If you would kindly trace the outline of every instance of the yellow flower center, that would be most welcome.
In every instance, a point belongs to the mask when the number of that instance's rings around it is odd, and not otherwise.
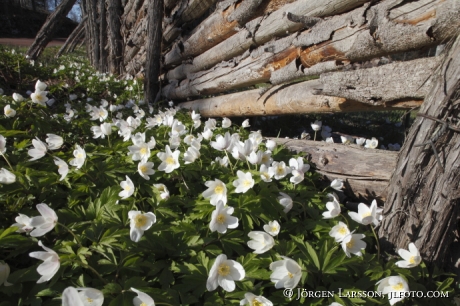
[[[249,188],[250,186],[251,188],[252,183],[253,182],[249,180],[245,180],[244,182],[243,180],[243,184],[244,186]]]
[[[346,247],[349,248],[353,248],[354,244],[354,242],[355,241],[351,240],[347,243],[346,242]]]
[[[132,189],[131,188],[129,185],[126,185],[124,188],[124,190],[128,191]]]
[[[222,263],[224,264],[220,264],[218,268],[218,274],[222,276],[226,276],[227,275],[230,273],[230,267],[226,264]]]
[[[415,256],[411,256],[409,260],[409,263],[413,264],[417,263],[415,261]]]
[[[254,300],[253,299],[252,306],[263,306],[264,304],[256,300]]]
[[[226,219],[224,214],[218,214],[217,218],[216,219],[219,224],[223,224],[224,223]]]
[[[219,185],[215,187],[214,192],[217,194],[222,194],[224,190],[223,186]]]
[[[288,272],[288,276],[289,278],[293,278],[294,276],[292,273]]]
[[[168,157],[167,157],[165,162],[169,165],[173,165],[175,162],[174,158],[170,156]]]
[[[136,216],[134,220],[135,222],[135,226],[139,228],[139,227],[143,227],[147,223],[148,219],[147,217],[141,214],[140,214]]]
[[[12,113],[12,109],[7,109],[5,112],[6,115],[10,115]]]
[[[262,164],[264,164],[268,162],[269,158],[267,155],[263,155],[261,161]]]
[[[77,158],[83,158],[84,157],[82,153],[78,153],[76,157]]]
[[[392,286],[393,289],[397,291],[401,291],[405,288],[404,287],[402,283],[397,283],[397,284]]]
[[[371,216],[371,212],[366,212],[368,213],[364,213],[362,216],[362,218],[368,217]]]
[[[141,168],[140,169],[142,173],[148,172],[146,171],[148,170],[147,166],[143,165],[139,167]]]
[[[274,232],[278,231],[278,227],[277,226],[273,226],[272,228],[271,226],[271,231]]]
[[[93,303],[93,299],[92,299],[88,297],[87,300],[89,303]]]
[[[147,148],[144,147],[140,149],[140,154],[143,155],[147,155],[148,153],[148,152]]]
[[[277,169],[277,174],[283,174],[284,172],[284,167],[280,166],[278,166]]]
[[[147,306],[147,304],[143,302],[139,305],[142,306]]]
[[[342,227],[337,231],[342,235],[346,235],[347,233],[347,232],[346,228]]]

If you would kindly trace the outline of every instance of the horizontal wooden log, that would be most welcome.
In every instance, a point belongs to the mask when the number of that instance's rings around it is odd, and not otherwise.
[[[180,46],[177,44],[165,55],[164,66],[167,68],[173,65],[180,64],[182,60],[196,56],[202,53],[238,32],[238,26],[243,25],[250,20],[265,14],[269,14],[284,4],[293,2],[293,0],[268,0],[264,1],[260,0],[245,0],[241,2],[235,2],[227,7],[223,6],[212,14],[205,20],[194,30],[192,35],[185,40]],[[168,77],[175,79],[183,79],[180,77]]]
[[[276,141],[277,144],[286,146],[290,150],[300,153],[307,153],[309,159],[316,169],[317,172],[323,175],[329,180],[342,179],[345,184],[344,192],[357,198],[369,202],[375,199],[385,201],[386,197],[386,188],[396,166],[397,152],[387,151],[372,149],[368,149],[355,145],[332,144],[316,141],[286,139],[278,138],[270,138]]]
[[[175,31],[181,24],[190,21],[199,17],[203,15],[217,0],[192,0],[188,1],[182,1],[182,5],[180,10],[174,14],[175,18],[163,29],[163,38],[166,43],[171,43],[178,35],[177,31]]]
[[[242,54],[254,45],[261,45],[275,37],[281,37],[289,33],[295,32],[305,27],[300,23],[291,22],[287,17],[288,12],[298,15],[304,15],[320,17],[329,16],[342,13],[354,8],[358,7],[368,0],[328,0],[326,1],[297,1],[283,6],[265,18],[257,18],[247,23],[239,32],[193,59],[193,64],[186,64],[178,66],[176,71],[173,72],[176,79],[183,79],[188,74],[209,68],[222,61],[228,60],[234,57]]]
[[[410,13],[399,15],[397,19],[389,21],[379,19],[377,24],[382,25],[377,30],[369,26],[376,17],[381,15],[385,16],[395,14],[389,10],[387,2],[371,7],[364,7],[340,16],[334,16],[328,21],[321,22],[310,30],[305,32],[298,36],[295,34],[266,44],[254,50],[244,58],[237,58],[232,61],[222,63],[209,70],[191,74],[188,80],[181,82],[178,86],[172,84],[165,87],[163,94],[170,99],[182,99],[201,94],[213,94],[256,84],[270,81],[273,72],[289,65],[292,61],[296,60],[296,69],[292,71],[282,71],[293,74],[282,74],[282,80],[286,81],[300,76],[299,70],[308,75],[314,71],[318,73],[330,71],[335,67],[333,63],[325,64],[308,71],[319,63],[335,61],[338,69],[343,67],[342,63],[350,61],[366,60],[373,57],[425,47],[444,41],[456,34],[454,30],[460,26],[460,6],[455,4],[455,0],[431,1],[432,7],[436,12],[414,26],[402,22],[411,18],[415,18],[416,13],[424,15],[414,5],[423,5],[427,0],[417,2],[411,2],[402,7],[398,7],[397,12],[403,12],[410,9]],[[379,37],[380,41],[373,41],[372,34],[382,31],[384,38]],[[331,32],[331,27],[337,30]],[[354,27],[346,26],[351,23]],[[433,33],[429,37],[426,33]],[[324,42],[320,39],[329,39]],[[409,41],[407,44],[400,41]]]
[[[374,106],[338,97],[319,95],[315,94],[322,85],[319,80],[313,80],[294,84],[276,86],[262,94],[259,89],[246,91],[188,102],[180,103],[179,107],[199,111],[203,117],[228,117],[276,115],[314,113],[347,112],[387,110],[397,108],[410,108],[420,106],[423,101],[419,100],[403,99],[382,105]]]

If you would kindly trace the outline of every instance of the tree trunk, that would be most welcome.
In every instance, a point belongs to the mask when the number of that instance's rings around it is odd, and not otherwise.
[[[69,46],[67,52],[70,53],[74,51],[77,46],[79,46],[79,47],[83,45],[85,41],[85,32],[84,28],[83,28],[78,35]]]
[[[460,210],[460,137],[459,117],[460,111],[460,36],[457,36],[446,56],[435,75],[436,79],[428,97],[423,104],[398,157],[397,165],[388,188],[388,195],[384,210],[384,218],[380,227],[379,234],[383,250],[393,253],[396,249],[403,248],[407,249],[409,243],[414,242],[420,251],[425,262],[439,266],[444,266],[448,264],[451,253],[451,247],[455,237],[458,233],[458,221]],[[429,144],[430,138],[434,144]],[[447,122],[447,126],[442,123]]]
[[[98,2],[103,0],[87,0],[88,6],[88,10],[89,20],[91,21],[92,51],[93,54],[92,59],[92,65],[95,67],[99,67],[100,57],[100,46],[99,31],[99,27],[97,15],[97,6]]]
[[[121,28],[121,24],[120,20],[121,14],[121,0],[109,0],[108,3],[108,10],[107,14],[108,22],[108,39],[110,51],[108,61],[109,68],[109,72],[113,74],[122,73],[122,69],[121,65],[122,59],[122,39],[120,30]]]
[[[99,69],[100,72],[107,72],[108,68],[107,67],[107,48],[106,50],[107,42],[107,33],[108,27],[107,29],[106,10],[106,0],[99,0],[99,18],[100,22],[99,27],[100,47],[99,52],[100,56]]]
[[[144,80],[144,101],[149,104],[155,104],[157,95],[160,93],[160,83],[159,81],[160,71],[161,51],[162,35],[163,1],[164,0],[151,0],[148,6],[148,26],[147,55],[145,64],[146,76]]]
[[[85,23],[87,19],[87,16],[85,16],[81,21],[78,26],[74,29],[72,33],[70,34],[65,43],[59,50],[55,56],[55,58],[59,58],[66,49],[68,51],[73,42],[77,39],[79,35],[84,28]]]
[[[49,15],[46,21],[42,27],[37,34],[35,40],[28,50],[26,54],[30,60],[35,60],[39,56],[48,43],[52,39],[54,34],[61,24],[66,15],[70,12],[76,0],[63,0],[53,13]]]

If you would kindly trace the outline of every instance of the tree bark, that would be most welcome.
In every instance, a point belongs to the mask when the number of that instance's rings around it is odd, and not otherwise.
[[[351,197],[362,201],[369,202],[376,198],[384,202],[386,198],[385,190],[390,181],[390,178],[396,165],[397,152],[387,151],[372,149],[367,149],[357,145],[332,144],[318,141],[287,139],[279,138],[270,138],[276,141],[277,144],[286,146],[290,150],[300,153],[307,153],[308,159],[316,169],[317,172],[323,175],[330,181],[337,179],[342,179],[345,183],[344,192]]]
[[[100,56],[99,69],[100,72],[106,72],[108,71],[107,56],[107,48],[106,50],[107,42],[107,33],[108,27],[107,29],[106,10],[106,0],[99,0],[99,18],[100,22],[99,27],[100,47],[99,52]]]
[[[115,74],[122,73],[123,69],[121,66],[123,50],[122,49],[121,24],[120,20],[121,12],[121,0],[110,0],[107,7],[108,11],[107,13],[108,23],[108,42],[110,51],[108,60],[109,72]]]
[[[458,36],[450,49],[435,75],[436,79],[430,93],[423,104],[398,157],[397,165],[388,188],[388,195],[384,210],[384,218],[380,227],[379,234],[383,250],[393,253],[396,249],[405,248],[413,241],[420,251],[425,262],[439,266],[444,266],[449,263],[449,258],[451,254],[451,247],[458,229],[458,221],[460,210],[460,129],[458,120],[460,113],[460,36]],[[449,123],[444,133],[440,132],[443,122]],[[420,145],[432,139],[433,145]]]
[[[73,6],[76,0],[63,0],[53,13],[49,15],[46,21],[42,27],[39,31],[34,41],[28,50],[26,54],[30,60],[34,60],[38,58],[38,57],[46,46],[52,39],[54,34],[61,24],[66,15],[67,15]]]
[[[87,19],[86,15],[81,21],[79,24],[72,32],[69,36],[64,44],[59,50],[55,56],[55,58],[59,58],[65,50],[69,50],[71,48],[70,47],[74,41],[79,35],[81,31],[83,31],[85,23]]]
[[[148,104],[155,104],[157,95],[160,93],[159,81],[160,71],[161,51],[162,33],[163,4],[164,4],[163,0],[151,0],[148,6],[148,38],[146,64],[146,76],[144,80],[144,101]]]
[[[313,113],[347,112],[368,111],[385,110],[401,108],[410,108],[420,106],[423,100],[413,100],[407,99],[404,101],[398,100],[386,105],[381,105],[373,106],[339,97],[319,95],[316,94],[318,88],[322,86],[319,80],[312,80],[295,84],[280,85],[272,88],[262,94],[259,89],[246,91],[210,98],[181,103],[180,102],[179,107],[198,111],[204,117],[262,116]]]
[[[85,32],[84,28],[83,28],[78,35],[69,46],[67,52],[70,53],[74,51],[77,46],[81,46],[84,44],[85,40]]]
[[[286,36],[286,33],[292,33],[300,30],[305,27],[301,24],[288,20],[287,13],[294,12],[299,15],[323,17],[332,15],[342,13],[359,6],[366,2],[366,0],[329,0],[325,1],[297,1],[283,6],[265,18],[263,17],[256,18],[248,22],[240,31],[224,41],[203,53],[193,59],[193,65],[188,65],[185,67],[179,66],[176,73],[182,73],[182,77],[177,79],[183,79],[187,74],[207,69],[222,61],[228,60],[245,52],[252,46],[259,46],[276,37]]]
[[[95,67],[99,67],[100,59],[100,46],[99,31],[99,27],[97,15],[97,7],[98,2],[103,0],[87,0],[89,11],[88,10],[89,18],[91,21],[91,35],[93,39],[92,40],[92,55],[93,53],[92,60],[93,60],[92,65]]]

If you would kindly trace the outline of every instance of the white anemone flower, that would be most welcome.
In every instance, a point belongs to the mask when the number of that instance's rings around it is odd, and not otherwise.
[[[383,279],[376,283],[378,286],[377,291],[381,292],[384,294],[388,294],[388,297],[390,305],[393,305],[398,302],[404,299],[405,295],[405,292],[409,292],[409,287],[405,279],[400,276],[390,276]]]
[[[191,119],[194,121],[199,120],[201,119],[201,115],[200,114],[195,112],[195,110],[193,110],[191,114]]]
[[[79,97],[75,94],[69,94],[69,100],[72,101],[77,99]]]
[[[344,238],[350,234],[350,230],[349,230],[347,225],[344,223],[340,221],[339,222],[339,223],[332,228],[329,233],[330,236],[334,238],[336,242],[340,242],[343,241]]]
[[[50,280],[58,271],[60,267],[60,262],[59,255],[53,250],[43,245],[39,239],[38,245],[43,248],[46,252],[41,251],[31,252],[29,256],[43,261],[44,262],[37,267],[37,271],[41,276],[37,283],[42,283]]]
[[[272,262],[270,265],[270,270],[274,271],[270,276],[271,281],[275,284],[275,288],[278,289],[283,288],[287,288],[292,289],[296,287],[300,280],[302,275],[302,268],[298,263],[291,259],[282,255],[283,260]]]
[[[365,249],[366,247],[366,243],[360,239],[366,238],[364,234],[355,234],[351,233],[346,236],[345,236],[341,242],[341,245],[347,257],[351,257],[350,253],[351,254],[354,254],[358,256],[362,256],[362,254],[361,250]]]
[[[321,130],[322,126],[322,121],[319,121],[317,120],[313,123],[311,123],[311,126],[313,130],[314,131],[316,132]]]
[[[271,157],[272,153],[270,150],[266,150],[268,151],[263,152],[261,157],[260,164],[263,164],[269,167],[273,161],[273,158]]]
[[[33,161],[41,158],[45,155],[47,151],[47,147],[46,144],[41,141],[36,137],[36,139],[33,139],[32,142],[34,148],[28,150],[28,155],[32,157],[29,161]]]
[[[247,242],[248,247],[254,250],[253,254],[254,253],[257,254],[262,254],[268,251],[274,246],[275,242],[272,236],[266,233],[267,232],[257,231],[251,231],[248,233],[248,237],[252,239],[251,240]]]
[[[422,258],[419,251],[413,242],[408,245],[409,250],[401,249],[398,250],[398,254],[404,259],[395,263],[398,267],[403,268],[411,268],[416,266],[420,264],[422,260]]]
[[[249,172],[245,173],[239,170],[237,172],[238,179],[233,182],[233,186],[236,187],[235,192],[236,193],[245,193],[254,186],[255,181],[252,177],[252,174]]]
[[[54,210],[50,208],[47,204],[41,203],[36,205],[37,210],[42,215],[31,218],[30,225],[35,228],[29,235],[33,237],[38,237],[42,236],[52,230],[55,226],[57,224],[58,218]]]
[[[256,152],[251,152],[247,158],[247,161],[252,164],[254,165],[258,165],[262,163],[262,159],[264,152],[260,150]]]
[[[45,91],[47,87],[46,83],[42,82],[39,80],[38,79],[35,85],[35,90],[38,91]]]
[[[273,151],[276,147],[277,144],[276,143],[274,140],[268,139],[270,140],[267,140],[265,144],[267,149],[271,151]]]
[[[287,174],[291,173],[292,169],[291,168],[286,166],[286,165],[283,161],[279,162],[274,161],[272,164],[271,168],[273,168],[274,172],[274,178],[278,180],[284,178]]]
[[[152,212],[142,213],[139,211],[129,211],[128,216],[130,220],[130,237],[133,242],[139,242],[143,235],[144,231],[148,230],[156,221],[156,216]]]
[[[16,232],[20,233],[29,232],[32,230],[33,230],[33,226],[30,225],[31,218],[26,215],[18,213],[20,215],[15,218],[16,224],[15,222],[12,226],[18,227],[18,229]]]
[[[232,123],[230,119],[225,117],[224,117],[222,121],[222,128],[228,128],[230,127]]]
[[[169,191],[165,185],[160,183],[161,184],[156,184],[152,185],[160,192],[160,198],[163,199],[167,199],[171,196],[170,195]]]
[[[227,233],[227,228],[232,229],[237,228],[239,224],[237,218],[231,215],[234,211],[234,207],[224,206],[223,201],[218,201],[216,205],[216,209],[212,213],[209,227],[212,233],[216,231],[222,234]]]
[[[62,181],[67,175],[69,171],[69,167],[67,163],[58,157],[54,157],[54,162],[57,167],[58,165],[58,172],[61,176],[60,181]]]
[[[6,152],[6,140],[4,136],[2,135],[0,135],[0,153],[2,153],[2,154]]]
[[[244,297],[246,297],[244,299],[240,301],[240,306],[244,305],[255,306],[273,306],[273,303],[269,300],[262,296],[257,296],[253,294],[248,292],[249,293],[245,293]]]
[[[62,306],[102,306],[104,299],[103,293],[99,290],[92,288],[80,288],[68,287],[63,291],[62,298]]]
[[[335,179],[331,182],[330,187],[338,191],[341,191],[342,187],[343,189],[344,184],[342,179]]]
[[[10,105],[9,104],[4,107],[4,112],[5,116],[11,118],[15,116],[16,115],[16,111],[10,107]]]
[[[7,280],[10,274],[10,268],[8,264],[3,262],[0,262],[0,285],[9,286],[14,285],[10,283]]]
[[[64,141],[63,142],[63,138],[57,135],[49,133],[50,134],[46,134],[47,136],[47,138],[45,140],[48,145],[48,149],[52,150],[56,150],[60,148],[62,145]]]
[[[288,195],[282,192],[280,192],[280,197],[278,197],[278,200],[280,204],[284,207],[284,212],[287,213],[291,210],[293,206],[293,202],[291,197]]]
[[[264,225],[263,227],[264,231],[271,235],[271,236],[275,236],[279,234],[280,228],[280,224],[275,220],[273,221],[269,221],[269,223]]]
[[[225,184],[221,181],[217,179],[213,180],[215,181],[209,181],[205,182],[205,186],[209,188],[203,192],[202,195],[205,199],[210,199],[210,204],[215,205],[220,201],[222,201],[224,205],[225,204],[227,203],[227,189]]]
[[[12,96],[14,100],[14,101],[18,102],[22,102],[24,99],[24,98],[21,94],[15,93],[14,92]]]
[[[133,195],[135,188],[133,183],[131,179],[127,176],[126,175],[126,180],[121,182],[120,185],[123,189],[118,195],[123,199],[125,199]]]
[[[363,146],[366,140],[367,139],[360,137],[362,138],[356,138],[356,140],[355,140],[357,145],[362,146]]]
[[[46,102],[48,101],[47,92],[45,91],[36,91],[30,95],[32,102],[39,104],[43,106],[46,106]]]
[[[184,154],[184,164],[188,164],[192,163],[201,156],[199,149],[198,149],[193,146],[190,146]]]
[[[76,145],[76,149],[73,152],[73,154],[75,158],[70,160],[69,163],[70,165],[74,166],[78,169],[80,169],[83,165],[85,161],[86,157],[86,153],[85,150],[78,145]]]
[[[290,179],[290,180],[294,185],[299,183],[303,181],[304,179],[304,173],[308,171],[310,169],[310,165],[308,164],[304,164],[303,162],[303,158],[299,157],[297,159],[291,158],[289,161],[289,165],[292,170],[291,172],[293,175]]]
[[[139,161],[146,162],[149,158],[151,154],[150,148],[148,144],[144,142],[136,142],[136,144],[132,146],[128,146],[128,151],[129,149],[128,155],[132,155],[132,160],[135,161]]]
[[[243,128],[247,128],[250,127],[249,120],[250,119],[247,119],[242,122],[242,126]]]
[[[158,168],[159,171],[163,171],[166,173],[170,173],[181,166],[180,165],[178,158],[179,158],[180,151],[176,150],[173,153],[168,145],[166,145],[165,148],[165,152],[161,152],[157,153],[158,159],[159,157],[162,162]]]
[[[379,221],[377,220],[377,216],[376,212],[377,208],[376,203],[374,204],[370,207],[363,203],[359,203],[358,206],[358,213],[349,211],[348,213],[349,215],[354,221],[364,225],[368,225],[372,223],[374,223],[374,225],[378,225]]]
[[[2,168],[0,170],[0,184],[11,184],[15,182],[16,181],[16,177],[13,173],[6,169]]]
[[[133,305],[136,306],[155,306],[154,300],[147,294],[136,289],[131,287],[130,289],[136,293],[137,295],[138,296],[133,299]]]
[[[204,128],[205,130],[208,129],[212,131],[216,129],[217,125],[217,121],[214,119],[210,118],[205,122],[205,126]]]
[[[148,162],[140,161],[138,165],[138,172],[144,179],[149,180],[150,178],[149,176],[154,174],[155,172],[155,170],[153,170],[154,163],[152,162]]]
[[[345,135],[341,135],[341,140],[343,144],[350,144],[354,142],[354,138],[350,136],[347,135],[343,136]]]
[[[328,219],[337,217],[341,212],[340,204],[333,196],[333,200],[326,203],[326,209],[327,207],[328,211],[322,213],[323,217],[323,219]]]
[[[262,164],[259,170],[261,178],[264,182],[271,182],[274,175],[274,170],[271,166],[270,168],[268,167],[264,164]]]
[[[226,132],[224,136],[221,135],[217,135],[216,137],[216,141],[211,141],[210,144],[213,148],[219,151],[225,151],[229,149],[232,145],[232,140],[231,136],[229,132]]]
[[[208,291],[212,291],[216,289],[220,285],[226,292],[231,292],[235,290],[235,280],[241,281],[245,276],[245,270],[241,264],[233,260],[228,260],[226,254],[221,254],[217,256],[217,257],[209,273],[206,285]]]
[[[204,139],[209,140],[211,139],[213,135],[213,131],[207,128],[205,128],[203,132],[202,134],[201,132],[201,135]]]
[[[182,122],[176,119],[174,119],[171,129],[170,136],[179,136],[183,135],[188,132],[187,131],[186,127],[184,126]]]
[[[374,136],[373,138],[369,140],[370,139],[366,139],[366,143],[364,147],[367,148],[374,149],[378,147],[378,141]]]

